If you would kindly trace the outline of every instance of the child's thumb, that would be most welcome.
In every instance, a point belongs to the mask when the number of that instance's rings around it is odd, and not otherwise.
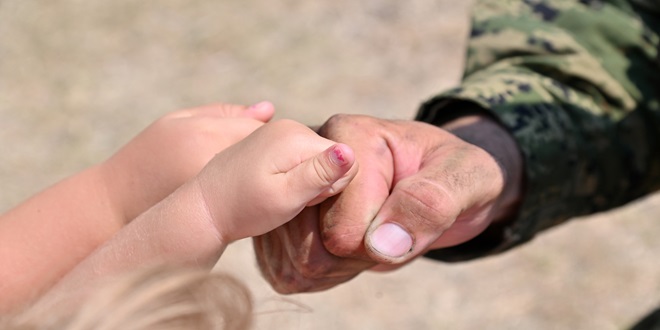
[[[344,144],[335,144],[324,151],[305,161],[288,172],[287,174],[292,193],[297,200],[306,201],[307,206],[318,204],[327,198],[341,192],[356,175],[357,171],[352,169],[356,167],[354,154],[352,149],[348,146]]]

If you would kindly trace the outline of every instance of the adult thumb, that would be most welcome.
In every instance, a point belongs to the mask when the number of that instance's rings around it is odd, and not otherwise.
[[[444,187],[442,182],[436,182],[419,174],[409,177],[398,182],[370,225],[365,237],[365,247],[371,258],[378,262],[392,264],[397,264],[405,262],[421,254],[449,228],[453,225],[462,208],[453,195]]]
[[[357,168],[353,151],[350,147],[344,144],[334,144],[329,148],[313,157],[306,160],[286,173],[289,181],[289,186],[294,191],[296,200],[301,200],[308,201],[306,206],[311,206],[319,203],[329,197],[341,192],[355,176]]]

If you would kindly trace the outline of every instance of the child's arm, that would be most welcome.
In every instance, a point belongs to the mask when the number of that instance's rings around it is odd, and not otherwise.
[[[229,243],[246,237],[264,234],[293,218],[306,206],[316,203],[343,190],[358,171],[352,150],[347,146],[324,139],[308,128],[292,121],[278,121],[263,126],[245,139],[216,156],[201,172],[197,177],[189,181],[171,195],[141,215],[84,261],[58,285],[52,294],[65,293],[85,282],[110,274],[114,274],[154,263],[165,263],[179,265],[196,265],[211,268]]]
[[[41,192],[0,217],[0,311],[6,311],[26,302],[48,288],[128,222],[172,192],[187,180],[197,174],[215,154],[246,136],[272,116],[273,110],[272,105],[266,103],[249,109],[242,106],[217,105],[174,112],[158,120],[106,161],[70,177]]]

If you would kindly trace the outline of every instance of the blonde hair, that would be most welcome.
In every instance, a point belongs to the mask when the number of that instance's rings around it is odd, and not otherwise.
[[[250,293],[242,283],[227,274],[213,273],[200,269],[176,268],[157,266],[107,279],[97,285],[84,289],[82,295],[73,294],[69,297],[59,297],[38,302],[23,312],[0,322],[0,328],[16,330],[56,329],[71,330],[92,330],[185,329],[218,329],[239,330],[248,329],[251,323],[252,301]]]

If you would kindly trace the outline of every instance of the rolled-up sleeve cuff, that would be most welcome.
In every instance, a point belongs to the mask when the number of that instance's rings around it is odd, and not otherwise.
[[[477,258],[502,252],[530,240],[538,231],[565,221],[571,213],[571,203],[567,203],[566,199],[572,188],[563,186],[562,183],[571,182],[565,178],[575,176],[577,161],[574,157],[576,146],[569,142],[574,129],[561,107],[566,105],[549,95],[547,86],[533,86],[539,82],[534,79],[518,79],[511,77],[494,76],[484,81],[469,83],[437,96],[422,105],[416,120],[427,122],[438,126],[460,115],[462,109],[478,107],[498,120],[510,132],[517,142],[522,152],[525,165],[525,193],[518,212],[513,218],[501,221],[496,225],[492,225],[479,236],[458,246],[428,252],[427,257],[445,261],[459,261]],[[564,93],[561,86],[557,85],[555,92]]]

